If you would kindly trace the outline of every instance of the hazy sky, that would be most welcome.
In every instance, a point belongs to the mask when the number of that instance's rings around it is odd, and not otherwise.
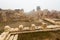
[[[0,0],[0,8],[5,9],[14,9],[19,8],[19,9],[23,8],[25,11],[29,11],[36,8],[36,6],[40,6],[42,10],[43,9],[47,9],[52,10],[53,9],[60,10],[60,0]]]

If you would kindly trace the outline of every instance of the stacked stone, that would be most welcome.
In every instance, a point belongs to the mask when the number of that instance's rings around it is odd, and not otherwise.
[[[35,24],[31,24],[30,30],[35,30],[35,26],[36,28]]]
[[[24,25],[19,25],[19,30],[22,31],[24,27],[22,26]]]
[[[11,26],[6,25],[8,26],[5,26],[4,30],[5,32],[9,32],[11,28],[9,27]]]

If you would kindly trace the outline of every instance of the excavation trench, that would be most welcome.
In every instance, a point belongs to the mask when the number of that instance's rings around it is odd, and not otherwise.
[[[19,34],[18,35],[18,39],[16,40],[56,40],[56,37],[58,39],[55,34],[54,32],[35,32],[33,33],[25,33],[21,34],[23,33]]]

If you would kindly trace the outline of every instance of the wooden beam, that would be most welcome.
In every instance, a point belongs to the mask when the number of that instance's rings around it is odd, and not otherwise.
[[[53,20],[46,18],[42,19],[46,21],[47,21],[53,24],[55,24],[57,23]]]
[[[18,38],[18,34],[15,35],[13,40],[17,40]]]
[[[5,40],[8,40],[10,38],[11,34],[8,34],[8,35]]]
[[[60,28],[56,28],[52,29],[47,28],[45,29],[38,30],[32,31],[28,31],[16,32],[10,33],[13,34],[18,34],[29,33],[41,32],[51,32],[60,31]]]
[[[9,40],[13,40],[14,36],[15,35],[11,35],[9,39]]]
[[[5,39],[7,36],[9,32],[3,32],[0,36],[0,40],[5,40]]]

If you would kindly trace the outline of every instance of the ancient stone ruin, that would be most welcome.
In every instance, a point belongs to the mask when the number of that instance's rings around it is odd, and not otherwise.
[[[13,10],[9,9],[3,10],[5,9],[0,9],[0,32],[1,30],[0,36],[0,40],[60,40],[60,11],[53,10],[49,11],[48,9],[41,10],[41,9],[38,5],[36,10],[33,9],[33,10],[29,12],[25,12],[24,9],[17,9]]]

